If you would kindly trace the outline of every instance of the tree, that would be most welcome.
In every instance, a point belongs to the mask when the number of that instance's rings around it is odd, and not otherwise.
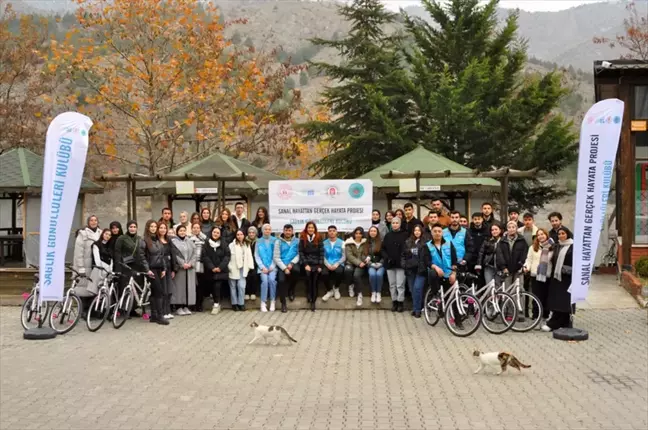
[[[594,44],[607,44],[611,47],[620,46],[628,52],[624,54],[620,58],[648,61],[648,19],[646,15],[638,13],[636,2],[632,1],[625,6],[630,15],[624,21],[625,34],[616,36],[615,41],[605,37],[593,37]]]
[[[49,104],[43,103],[42,96],[52,91],[52,83],[42,71],[47,44],[49,38],[47,20],[28,15],[17,16],[10,5],[0,0],[0,153],[15,147],[26,147],[38,151],[44,144],[44,133],[51,110]]]
[[[294,78],[292,77],[288,77],[285,82],[285,85],[286,89],[290,89],[291,90],[296,88],[296,83]]]
[[[405,15],[405,24],[412,43],[405,50],[409,73],[408,93],[411,100],[415,120],[407,130],[408,140],[420,143],[429,149],[468,167],[487,170],[504,166],[523,170],[537,167],[552,174],[559,172],[575,159],[577,137],[572,131],[573,125],[554,112],[567,91],[562,85],[560,72],[554,71],[544,75],[524,75],[523,71],[526,60],[526,45],[516,39],[518,27],[516,13],[510,14],[501,27],[497,25],[497,0],[491,0],[481,7],[478,0],[452,0],[442,3],[429,0],[423,0],[423,6],[434,23]],[[521,206],[531,209],[564,194],[564,190],[534,180],[512,182],[510,197]],[[408,150],[404,148],[392,154],[397,157]]]
[[[284,79],[302,69],[275,62],[273,53],[256,53],[244,46],[235,46],[223,34],[229,25],[242,24],[244,20],[222,24],[213,4],[196,0],[81,0],[76,13],[80,26],[69,33],[64,43],[52,43],[52,58],[47,67],[68,84],[73,96],[69,103],[75,107],[82,96],[87,104],[83,109],[95,122],[91,142],[97,153],[130,165],[143,166],[151,175],[170,170],[184,163],[215,151],[225,151],[234,155],[255,154],[271,155],[281,158],[294,151],[290,143],[296,132],[292,127],[295,116],[301,108],[301,99],[297,94],[283,99]],[[282,100],[281,110],[276,108],[276,100]],[[73,44],[68,42],[74,37],[79,40]]]
[[[301,87],[308,85],[309,81],[309,78],[308,73],[304,70],[303,70],[300,72],[299,81]]]
[[[408,139],[404,126],[408,117],[409,103],[399,84],[404,73],[398,49],[401,38],[398,34],[386,34],[385,27],[393,23],[395,15],[387,10],[379,0],[355,0],[350,4],[339,7],[339,14],[351,23],[351,29],[346,38],[335,40],[313,39],[312,43],[320,48],[332,48],[338,51],[342,61],[337,64],[310,61],[309,66],[320,71],[337,83],[324,89],[321,105],[328,113],[326,120],[314,119],[299,126],[307,132],[306,139],[318,142],[328,142],[327,155],[313,165],[314,170],[326,177],[353,178],[394,158],[393,147],[405,151],[414,147],[414,142]]]
[[[232,37],[232,43],[237,44],[235,45],[241,44],[242,40],[242,37],[239,31],[235,31]]]

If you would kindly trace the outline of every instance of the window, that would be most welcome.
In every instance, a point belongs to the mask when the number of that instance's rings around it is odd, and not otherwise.
[[[636,161],[635,194],[635,244],[648,244],[648,160]]]
[[[634,119],[648,119],[648,86],[644,85],[645,86],[634,86]]]

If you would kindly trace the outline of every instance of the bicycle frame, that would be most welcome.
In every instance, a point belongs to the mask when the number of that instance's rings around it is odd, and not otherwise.
[[[144,287],[141,286],[135,281],[134,276],[131,276],[127,287],[131,292],[135,299],[136,307],[142,308],[150,303],[144,301],[148,294],[150,297],[150,283],[146,277],[144,277]],[[120,300],[119,307],[123,309],[123,300],[126,295],[122,293]]]
[[[444,293],[443,284],[440,285],[440,289],[439,293],[441,304],[440,309],[445,313],[446,305],[446,301],[450,301],[451,296],[454,295],[454,299],[456,299],[459,303],[459,285],[458,281],[454,281],[456,282],[449,288],[447,292]],[[457,306],[460,314],[464,315],[465,313],[463,306]]]
[[[520,302],[520,271],[514,275],[514,281],[507,289],[505,284],[505,280],[503,280],[500,286],[497,290],[510,294],[511,296],[515,298],[516,305],[519,311],[524,308]],[[494,279],[492,282],[494,285]]]

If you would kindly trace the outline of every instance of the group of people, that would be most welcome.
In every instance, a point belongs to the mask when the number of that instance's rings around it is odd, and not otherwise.
[[[152,291],[150,321],[166,325],[174,316],[202,312],[203,297],[211,295],[213,299],[212,315],[220,311],[221,293],[228,286],[233,311],[246,310],[246,300],[255,301],[259,292],[261,312],[275,311],[278,294],[282,313],[287,311],[287,300],[295,300],[295,287],[301,277],[305,280],[311,310],[315,312],[320,280],[326,286],[322,301],[341,298],[340,288],[343,283],[347,286],[349,297],[356,297],[356,306],[363,306],[363,294],[370,292],[370,303],[381,303],[385,276],[389,286],[393,312],[403,312],[407,286],[413,302],[412,316],[420,319],[426,287],[437,293],[442,285],[453,284],[462,270],[477,273],[484,284],[492,281],[510,283],[518,276],[524,276],[524,286],[538,296],[543,305],[543,324],[538,325],[545,331],[570,326],[572,309],[568,289],[571,283],[572,233],[562,225],[562,215],[556,212],[550,214],[551,229],[538,228],[531,213],[520,214],[516,208],[509,209],[505,226],[494,218],[492,204],[484,202],[480,212],[473,213],[470,222],[457,211],[447,211],[440,200],[434,200],[427,216],[421,221],[414,216],[414,206],[409,202],[401,209],[387,212],[383,218],[379,210],[373,210],[371,227],[366,231],[359,226],[345,238],[334,225],[327,226],[324,234],[312,220],[299,233],[288,223],[279,235],[273,234],[266,208],[259,208],[252,223],[245,218],[243,203],[236,203],[234,214],[226,207],[214,218],[209,208],[202,208],[201,213],[181,213],[179,223],[175,224],[170,208],[163,209],[159,221],[149,219],[140,238],[136,221],[129,221],[125,235],[119,222],[113,221],[108,229],[101,230],[96,216],[89,217],[86,227],[78,231],[75,245],[74,264],[78,272],[91,274],[85,287],[89,295],[96,294],[104,275],[109,271],[122,272],[121,288],[131,279],[125,267],[148,275]],[[539,309],[533,309],[533,318],[538,318]]]

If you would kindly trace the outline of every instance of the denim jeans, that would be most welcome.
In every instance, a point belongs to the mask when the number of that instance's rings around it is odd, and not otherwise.
[[[246,283],[246,277],[243,276],[243,269],[240,269],[239,275],[239,279],[229,279],[231,302],[232,305],[244,305],[244,298]]]
[[[421,311],[423,308],[423,291],[425,284],[426,280],[426,276],[415,273],[413,274],[407,274],[407,282],[410,289],[411,295],[412,293],[413,309],[415,311]]]
[[[265,274],[260,272],[261,284],[261,301],[263,302],[267,301],[268,297],[268,289],[270,293],[270,300],[274,301],[276,297],[276,292],[277,280],[276,282],[277,271],[275,270]]]
[[[368,270],[369,277],[369,281],[371,288],[371,293],[381,293],[384,280],[385,268],[382,266],[378,268],[369,267]]]

